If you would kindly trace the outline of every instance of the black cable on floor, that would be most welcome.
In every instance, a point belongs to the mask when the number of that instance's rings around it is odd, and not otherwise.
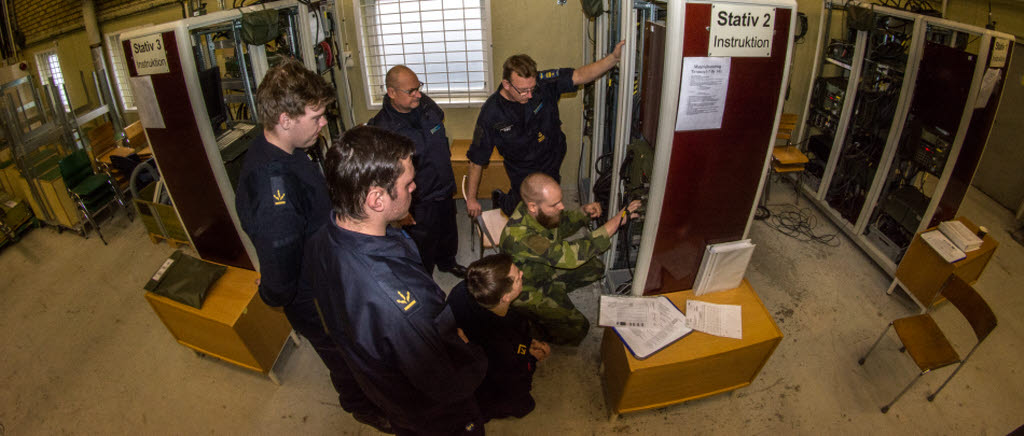
[[[765,221],[765,224],[785,235],[804,242],[817,242],[832,247],[837,247],[841,244],[837,233],[817,235],[814,230],[817,225],[817,217],[811,214],[810,209],[806,208],[801,209],[791,205],[785,205],[781,210],[771,211],[771,216],[769,220]]]

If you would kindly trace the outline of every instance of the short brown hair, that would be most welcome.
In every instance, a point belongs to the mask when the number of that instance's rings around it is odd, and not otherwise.
[[[536,62],[529,56],[525,54],[518,54],[510,57],[506,60],[503,66],[503,80],[511,80],[511,74],[514,72],[521,77],[526,78],[536,77],[537,73],[537,69]]]
[[[500,253],[493,255],[486,256],[469,265],[466,274],[467,287],[470,294],[480,305],[486,308],[492,308],[497,306],[503,296],[512,291],[513,279],[508,276],[514,261],[508,253]]]
[[[405,170],[402,162],[413,154],[415,147],[411,140],[401,135],[375,127],[361,125],[349,130],[331,146],[327,153],[325,161],[325,176],[331,202],[336,215],[344,219],[362,220],[367,218],[363,206],[370,189],[375,186],[384,188],[392,199],[397,197],[396,182]]]
[[[303,64],[293,58],[283,59],[279,64],[268,70],[257,90],[256,95],[258,121],[267,129],[271,129],[277,125],[280,114],[284,113],[291,117],[298,117],[304,115],[307,106],[321,107],[333,102],[336,97],[335,90],[318,74],[305,68]]]

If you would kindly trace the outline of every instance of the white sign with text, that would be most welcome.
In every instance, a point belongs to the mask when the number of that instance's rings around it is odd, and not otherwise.
[[[133,39],[129,41],[137,74],[141,76],[145,75],[160,74],[169,72],[165,48],[163,42],[162,34],[156,34]]]
[[[708,57],[771,57],[772,47],[776,9],[772,7],[731,4],[712,4],[712,11],[708,52]]]

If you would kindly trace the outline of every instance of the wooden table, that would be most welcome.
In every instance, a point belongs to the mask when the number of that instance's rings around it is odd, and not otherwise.
[[[158,316],[179,343],[199,353],[216,357],[239,366],[265,374],[278,385],[279,381],[273,371],[273,367],[291,332],[291,327],[282,311],[268,307],[257,295],[256,272],[229,266],[227,271],[211,287],[200,310],[147,291],[145,296]]]
[[[489,165],[482,170],[480,185],[477,191],[477,198],[491,198],[492,190],[501,189],[507,193],[510,188],[510,182],[504,167],[503,158],[495,148],[492,152]],[[456,184],[461,185],[463,176],[468,173],[469,160],[466,155],[472,141],[467,139],[455,139],[451,145],[451,160]],[[460,198],[464,195],[457,188],[455,198]]]
[[[714,336],[696,331],[643,360],[638,360],[631,354],[611,328],[606,328],[601,346],[602,376],[606,401],[610,415],[614,419],[618,414],[662,407],[690,400],[697,399],[747,386],[753,381],[781,341],[783,335],[749,283],[745,279],[739,288],[695,297],[692,290],[663,294],[685,313],[685,302],[691,298],[718,304],[733,304],[742,306],[742,340]]]
[[[993,256],[998,243],[991,235],[984,236],[981,248],[967,253],[964,259],[951,263],[946,261],[917,234],[913,239],[897,268],[893,282],[886,292],[891,295],[897,286],[902,287],[921,309],[923,314],[928,308],[943,300],[938,297],[943,285],[951,274],[955,274],[968,283],[973,285],[978,279]],[[977,233],[979,227],[964,217],[958,217],[957,220],[961,221],[970,231]],[[936,230],[936,226],[925,230],[925,232]]]

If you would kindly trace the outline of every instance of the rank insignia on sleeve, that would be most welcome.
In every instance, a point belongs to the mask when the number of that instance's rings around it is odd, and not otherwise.
[[[555,78],[558,76],[558,70],[546,70],[548,71],[543,71],[538,74],[539,78],[539,79],[544,80]]]
[[[437,132],[442,126],[442,124],[438,124],[430,130],[430,133],[433,134]]]
[[[545,140],[545,136],[540,132],[538,132],[538,142],[542,142]]]
[[[273,204],[277,206],[286,205],[286,191],[283,185],[283,181],[281,177],[271,177],[271,194],[273,198]]]
[[[527,350],[527,348],[525,344],[520,344],[518,345],[517,354],[524,355],[526,354]]]
[[[404,311],[408,311],[417,303],[410,291],[397,291],[398,299],[395,300]]]

